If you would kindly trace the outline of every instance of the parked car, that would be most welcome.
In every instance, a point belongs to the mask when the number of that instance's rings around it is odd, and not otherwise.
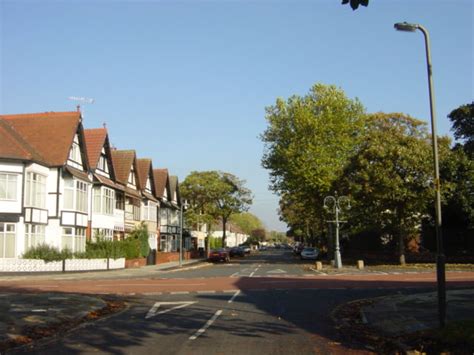
[[[318,256],[319,252],[316,248],[311,248],[307,247],[302,250],[300,256],[302,260],[308,259],[311,260],[316,260]]]
[[[239,246],[244,250],[245,254],[250,254],[251,250],[252,249],[248,246],[242,245],[244,246]]]
[[[209,255],[209,261],[211,261],[215,262],[216,261],[221,262],[219,261],[229,262],[230,260],[230,258],[229,251],[225,249],[222,248],[218,249],[212,249]]]
[[[231,257],[238,256],[243,257],[245,256],[245,252],[243,248],[241,247],[233,247],[229,250],[229,254]]]

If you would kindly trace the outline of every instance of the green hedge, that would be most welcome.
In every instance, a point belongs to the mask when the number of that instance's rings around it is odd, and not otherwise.
[[[56,261],[73,258],[86,259],[96,259],[109,258],[116,259],[120,258],[133,259],[141,257],[147,257],[150,251],[148,240],[148,227],[143,223],[135,229],[128,238],[118,241],[106,239],[101,235],[95,235],[96,242],[86,242],[86,252],[74,253],[67,249],[61,251],[54,247],[44,244],[32,248],[21,257],[26,259],[41,259],[47,262]]]
[[[73,254],[70,250],[66,249],[61,251],[56,248],[46,244],[42,244],[30,249],[30,250],[23,254],[23,258],[28,259],[41,259],[46,262],[59,261],[66,259],[72,258]]]

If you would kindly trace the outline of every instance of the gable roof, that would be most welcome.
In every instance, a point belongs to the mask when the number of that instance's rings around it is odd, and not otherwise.
[[[47,112],[43,113],[6,115],[0,115],[0,119],[2,122],[2,138],[6,138],[0,140],[0,152],[6,154],[6,157],[12,157],[35,160],[48,166],[62,166],[66,164],[71,146],[76,132],[82,129],[80,112]],[[13,144],[9,148],[8,144]],[[87,159],[85,163],[87,167]]]
[[[165,188],[169,189],[169,179],[168,170],[166,169],[153,169],[153,175],[154,179],[156,196],[160,199],[161,199],[165,196],[163,196]]]
[[[127,185],[130,172],[133,164],[134,164],[136,157],[135,150],[112,150],[111,152],[112,160],[114,168],[116,180],[124,185]],[[138,186],[138,180],[137,183]]]
[[[152,165],[152,159],[137,159],[137,172],[139,183],[139,188],[144,196],[153,201],[158,201],[154,195],[155,191],[154,185],[155,187]],[[152,193],[145,191],[148,178],[150,178],[151,188]]]
[[[176,176],[169,176],[170,187],[171,193],[175,192],[176,194],[176,201],[178,205],[181,205],[179,188],[178,177]]]
[[[107,135],[107,130],[104,128],[99,128],[95,129],[84,129],[84,134],[87,151],[88,160],[92,170],[96,169],[102,150],[106,141]]]
[[[137,159],[137,173],[139,177],[139,182],[140,180],[139,188],[144,191],[146,187],[146,183],[150,173],[151,165],[151,159],[146,159],[140,158],[142,159]]]

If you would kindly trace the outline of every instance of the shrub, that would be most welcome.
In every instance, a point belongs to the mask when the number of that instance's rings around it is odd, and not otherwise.
[[[147,223],[141,222],[139,226],[135,227],[135,228],[132,232],[129,238],[130,239],[138,240],[139,246],[139,256],[143,257],[147,257],[150,251],[150,249],[148,241],[149,236],[148,233],[148,228],[146,224]]]
[[[40,244],[40,245],[33,247],[23,254],[23,259],[41,259],[46,262],[59,261],[66,259],[71,258],[73,255],[71,251],[67,249],[60,251],[56,248],[46,244]]]

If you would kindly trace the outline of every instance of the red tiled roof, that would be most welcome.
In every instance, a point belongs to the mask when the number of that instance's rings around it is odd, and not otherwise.
[[[153,173],[154,181],[155,185],[156,195],[159,198],[163,198],[163,195],[165,187],[169,186],[169,179],[168,170],[166,169],[153,169]]]
[[[0,119],[3,123],[3,128],[2,139],[6,134],[10,134],[10,138],[0,140],[0,152],[12,157],[14,156],[37,160],[49,166],[61,166],[66,163],[73,140],[81,122],[81,112],[48,112],[44,113],[5,115],[0,115]],[[10,128],[5,128],[6,124]],[[12,146],[8,147],[9,142]]]
[[[0,119],[0,157],[5,158],[27,160],[33,160],[33,152],[29,147],[13,129],[8,124],[5,120]]]
[[[179,186],[178,177],[176,176],[169,176],[169,180],[171,193],[171,196],[175,196],[173,195],[176,194],[176,201],[179,205],[180,203],[180,197]]]
[[[97,166],[102,149],[104,146],[107,135],[107,130],[104,128],[100,128],[96,129],[85,129],[84,132],[86,146],[87,150],[88,160],[91,167],[94,171]]]
[[[115,173],[116,180],[126,186],[128,182],[128,178],[136,157],[135,150],[111,150],[112,160]],[[139,183],[137,180],[137,184]]]
[[[137,175],[138,173],[140,183],[139,188],[140,190],[144,190],[146,186],[146,182],[150,172],[151,164],[151,159],[137,159]]]

